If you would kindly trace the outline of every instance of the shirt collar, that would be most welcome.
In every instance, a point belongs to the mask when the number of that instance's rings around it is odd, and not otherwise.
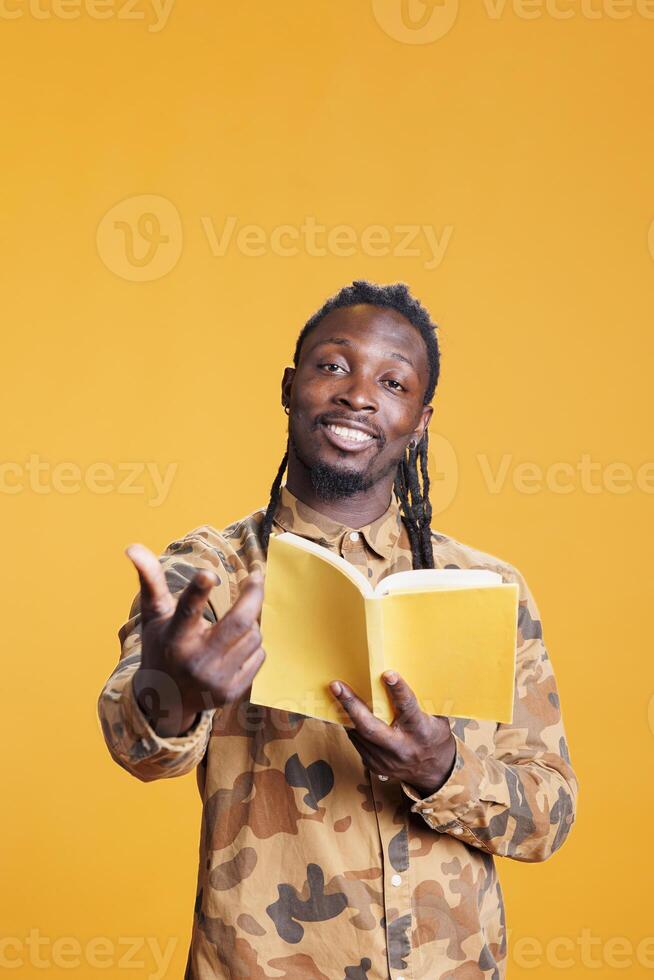
[[[280,499],[274,520],[282,529],[313,540],[325,547],[337,546],[345,533],[355,530],[337,522],[310,507],[296,497],[283,485],[280,492]],[[369,546],[375,553],[385,559],[390,560],[402,530],[402,520],[398,502],[393,494],[388,509],[373,522],[356,530],[362,535]]]

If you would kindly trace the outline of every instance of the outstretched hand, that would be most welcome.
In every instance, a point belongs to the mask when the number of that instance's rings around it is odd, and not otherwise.
[[[190,728],[200,712],[238,700],[249,687],[264,659],[259,622],[263,598],[263,575],[258,571],[252,572],[242,585],[238,599],[218,623],[211,624],[202,616],[211,592],[219,580],[212,570],[199,569],[177,599],[169,591],[162,566],[156,556],[142,544],[134,544],[125,551],[139,574],[142,630],[141,663],[134,676],[133,687],[137,702],[157,733],[166,737],[180,734]]]
[[[404,679],[394,671],[387,671],[382,675],[396,711],[393,723],[389,725],[377,718],[355,692],[342,681],[331,681],[331,690],[351,719],[354,727],[347,729],[348,736],[370,772],[378,776],[400,780],[415,788],[423,797],[439,790],[450,775],[456,756],[455,742],[447,717],[429,715],[422,711],[414,693]]]

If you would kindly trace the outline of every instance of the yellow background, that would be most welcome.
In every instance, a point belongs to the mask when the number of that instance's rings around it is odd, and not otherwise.
[[[354,278],[408,282],[439,324],[443,355],[434,419],[435,528],[514,563],[525,574],[540,607],[581,789],[577,827],[562,851],[542,866],[498,862],[507,901],[510,977],[650,975],[654,946],[635,947],[654,932],[651,907],[654,709],[650,627],[652,580],[652,469],[635,472],[653,459],[651,386],[654,214],[653,27],[643,3],[560,0],[570,19],[536,6],[468,2],[442,36],[426,44],[402,23],[394,2],[177,2],[163,26],[143,0],[126,17],[125,0],[110,0],[101,20],[95,8],[6,0],[1,12],[3,289],[2,401],[3,669],[2,935],[17,940],[6,956],[23,958],[22,976],[151,976],[153,957],[140,950],[141,968],[55,965],[34,967],[25,940],[32,928],[48,939],[107,937],[117,951],[122,936],[178,941],[166,977],[182,976],[191,924],[200,811],[193,777],[143,785],[111,763],[96,722],[95,698],[118,657],[117,629],[127,617],[137,580],[122,548],[137,539],[157,550],[202,522],[220,527],[264,504],[286,442],[278,387],[301,325],[326,296]],[[323,257],[300,239],[295,256],[281,255],[267,236],[282,224],[299,229],[307,220],[354,229],[354,254],[344,258],[334,240]],[[434,268],[423,236],[414,255],[376,255],[363,230],[381,225],[394,243],[396,225],[426,225],[450,239]],[[178,464],[169,494],[155,507],[151,492],[125,493],[121,466]],[[263,229],[266,245],[231,242],[224,255],[213,255],[206,229],[229,219]],[[126,251],[127,233],[142,213],[153,214],[166,241],[149,264],[148,242],[135,237],[134,262]],[[570,492],[558,493],[550,467],[588,457],[594,466],[595,493],[576,476]],[[50,468],[43,493],[32,488],[25,462],[33,455]],[[90,465],[114,467],[107,493],[83,483]],[[504,458],[507,479],[494,488],[488,479]],[[613,463],[627,464],[617,493]],[[531,483],[517,465],[534,462]]]

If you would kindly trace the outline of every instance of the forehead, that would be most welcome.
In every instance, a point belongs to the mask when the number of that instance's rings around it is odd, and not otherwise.
[[[364,304],[339,308],[326,315],[307,337],[302,352],[311,350],[320,343],[332,338],[342,338],[351,342],[346,349],[355,350],[368,358],[385,357],[396,352],[408,359],[416,372],[426,383],[428,366],[426,346],[418,329],[394,309]]]

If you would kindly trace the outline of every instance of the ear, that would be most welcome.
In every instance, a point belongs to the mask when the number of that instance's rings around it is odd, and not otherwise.
[[[414,430],[411,438],[416,441],[416,446],[420,441],[427,427],[433,413],[433,406],[429,405],[422,409],[419,423]]]
[[[295,367],[286,366],[284,370],[281,389],[281,395],[282,407],[290,406],[292,384],[295,373]]]

